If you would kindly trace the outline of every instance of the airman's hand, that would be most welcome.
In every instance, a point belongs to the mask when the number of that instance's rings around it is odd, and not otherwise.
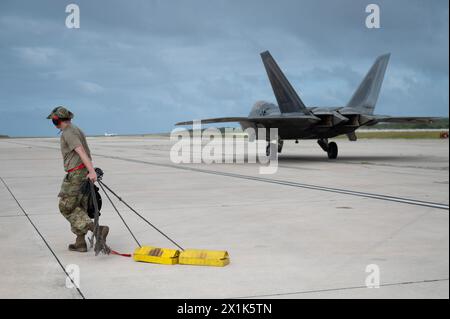
[[[95,171],[91,172],[89,172],[88,176],[87,174],[87,178],[91,180],[94,184],[97,180],[97,175]]]

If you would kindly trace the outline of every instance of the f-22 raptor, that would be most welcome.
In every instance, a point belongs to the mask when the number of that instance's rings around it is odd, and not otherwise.
[[[374,111],[390,56],[390,54],[385,54],[378,57],[347,104],[339,107],[306,107],[269,52],[260,53],[278,105],[263,101],[256,102],[247,117],[231,117],[213,118],[201,120],[202,124],[228,122],[239,122],[243,129],[252,128],[257,132],[259,128],[267,129],[278,128],[277,147],[280,154],[285,140],[295,140],[297,144],[299,139],[317,139],[318,144],[327,154],[329,159],[336,159],[338,155],[338,148],[336,142],[328,142],[330,138],[345,134],[350,141],[356,141],[357,137],[355,131],[362,126],[370,126],[380,122],[415,123],[429,123],[439,118],[431,117],[394,117],[382,115],[375,115]],[[270,155],[270,135],[266,133],[267,145],[266,154]],[[193,125],[193,121],[175,123],[177,125]]]

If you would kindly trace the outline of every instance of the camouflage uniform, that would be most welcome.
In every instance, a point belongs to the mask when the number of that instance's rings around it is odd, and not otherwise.
[[[62,130],[60,142],[61,142],[61,150],[64,162],[64,168],[67,173],[63,180],[60,191],[58,195],[60,199],[59,204],[59,209],[61,213],[70,223],[72,232],[78,236],[85,235],[92,227],[92,222],[87,213],[88,196],[81,193],[81,185],[86,179],[88,172],[87,168],[79,169],[69,172],[69,170],[82,164],[82,160],[76,152],[75,148],[82,145],[90,159],[91,158],[90,151],[84,134],[79,128],[70,123],[69,126]],[[52,119],[55,115],[60,119],[69,119],[73,118],[73,114],[62,106],[54,109],[47,118]]]
[[[59,206],[60,213],[70,222],[72,232],[76,235],[84,235],[89,231],[89,226],[92,222],[87,213],[87,195],[81,194],[81,185],[86,179],[88,172],[86,168],[67,173],[63,180],[60,192],[58,195],[60,197]]]

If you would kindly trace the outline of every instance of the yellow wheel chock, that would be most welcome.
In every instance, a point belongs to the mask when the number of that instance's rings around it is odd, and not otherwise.
[[[194,249],[187,249],[179,253],[179,264],[188,265],[214,266],[221,267],[228,265],[230,262],[229,254],[225,251],[198,250]]]
[[[228,265],[230,262],[229,254],[225,251],[213,251],[209,250],[187,249],[180,252],[179,250],[163,248],[159,248],[151,246],[144,246],[136,249],[133,255],[133,259],[136,261],[160,264],[171,265],[177,264],[190,265],[211,266],[222,267]]]
[[[161,264],[170,265],[178,264],[179,255],[179,251],[174,249],[159,248],[150,246],[144,246],[136,249],[133,255],[133,259],[136,261]]]

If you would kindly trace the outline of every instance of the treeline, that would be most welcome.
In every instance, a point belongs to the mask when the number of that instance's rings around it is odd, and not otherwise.
[[[422,123],[418,124],[404,123],[385,123],[377,124],[373,126],[369,127],[363,127],[370,129],[370,128],[377,129],[448,129],[449,127],[449,118],[443,118],[445,119],[434,121],[436,122],[430,123]]]

